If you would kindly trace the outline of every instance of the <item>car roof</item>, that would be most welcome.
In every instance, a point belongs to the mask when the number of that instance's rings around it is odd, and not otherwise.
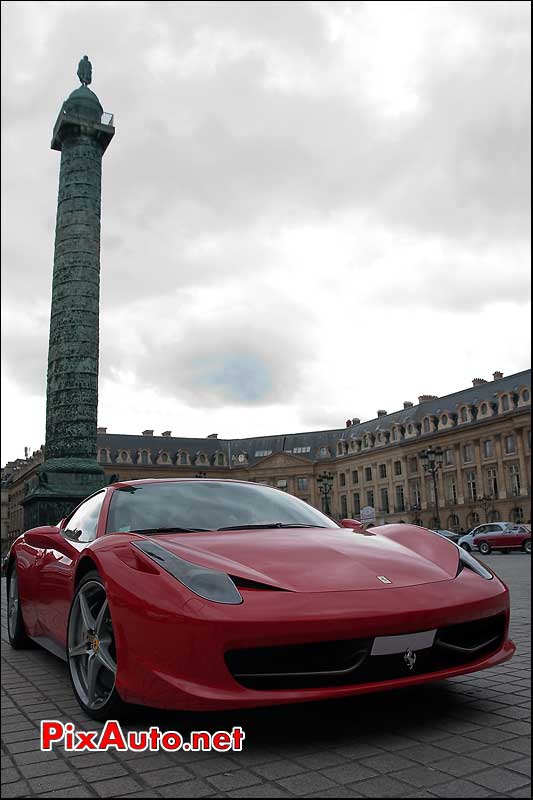
[[[181,478],[175,477],[169,478],[152,478],[138,479],[126,481],[117,481],[109,486],[116,488],[126,486],[157,484],[187,482],[196,482],[200,483],[211,482],[216,482],[242,484],[250,485],[251,481],[244,481],[235,479],[217,478],[206,478],[184,477]],[[264,488],[274,488],[266,486],[252,482],[254,486],[261,486]]]

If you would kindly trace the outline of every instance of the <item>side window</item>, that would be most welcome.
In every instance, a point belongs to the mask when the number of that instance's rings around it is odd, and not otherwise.
[[[92,542],[96,537],[97,527],[101,508],[105,496],[105,492],[101,492],[86,501],[76,510],[67,523],[63,531],[66,536],[80,542]]]
[[[480,526],[474,531],[475,535],[481,534],[487,532],[487,526],[481,525],[483,526]]]

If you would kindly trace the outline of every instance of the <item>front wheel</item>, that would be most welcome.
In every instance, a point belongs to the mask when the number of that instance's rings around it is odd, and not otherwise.
[[[15,649],[21,649],[31,647],[32,643],[27,635],[23,621],[19,594],[17,568],[14,560],[8,572],[6,590],[7,588],[7,626],[9,643]]]
[[[531,539],[527,540],[526,540],[523,545],[523,549],[526,553],[531,554]]]
[[[115,642],[110,612],[105,588],[99,573],[91,570],[81,581],[76,591],[70,610],[67,631],[67,650],[69,671],[72,687],[77,700],[83,710],[94,719],[103,720],[119,716],[126,708],[115,688],[117,666]]]
[[[471,552],[471,548],[469,544],[465,542],[460,545],[462,549],[463,549],[467,552]]]
[[[491,553],[491,549],[490,545],[486,542],[481,542],[479,545],[479,550],[481,554],[486,555]]]

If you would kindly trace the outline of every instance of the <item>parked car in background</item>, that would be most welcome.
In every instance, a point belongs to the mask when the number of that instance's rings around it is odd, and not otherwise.
[[[457,544],[458,544],[461,535],[458,533],[444,529],[433,529],[435,533],[440,535]]]
[[[505,553],[511,550],[522,550],[531,553],[531,532],[527,526],[509,522],[496,522],[478,526],[469,535],[472,539],[470,549],[478,549],[481,554],[487,554],[494,550],[499,550]],[[467,537],[462,537],[459,543],[462,548],[468,549],[466,545],[471,543],[464,541]]]
[[[475,549],[473,542],[474,536],[474,532],[472,531],[460,536],[458,543],[459,546],[464,549],[468,552],[470,552]]]

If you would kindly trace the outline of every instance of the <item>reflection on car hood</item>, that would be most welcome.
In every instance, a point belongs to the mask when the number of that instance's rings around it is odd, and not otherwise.
[[[453,579],[457,573],[458,549],[445,538],[415,526],[405,525],[388,525],[363,534],[349,529],[276,529],[182,534],[157,536],[158,543],[177,555],[194,563],[246,579],[297,592],[310,592],[376,589],[386,590],[388,586],[402,587]],[[379,576],[385,576],[391,584],[380,581]]]

